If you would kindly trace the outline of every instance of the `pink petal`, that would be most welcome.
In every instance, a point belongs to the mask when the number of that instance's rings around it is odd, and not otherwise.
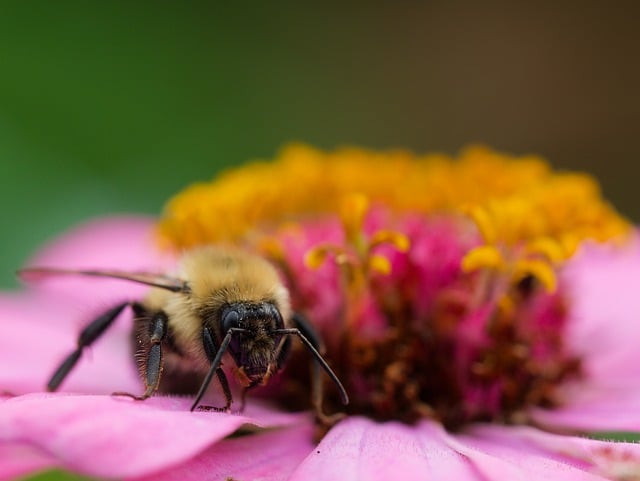
[[[154,235],[155,222],[153,218],[138,216],[102,218],[80,225],[50,243],[28,263],[28,266],[42,266],[68,268],[118,269],[128,271],[138,270],[162,273],[175,265],[175,259],[167,253],[162,253],[159,249],[157,240]],[[51,292],[104,303],[125,298],[135,299],[143,295],[147,288],[129,282],[81,277],[60,277],[55,279],[49,279],[34,286]]]
[[[61,299],[54,295],[42,293],[36,296],[26,294],[0,295],[0,365],[5,366],[0,372],[0,389],[17,394],[44,390],[49,377],[62,359],[76,347],[76,340],[82,325],[87,324],[101,309],[96,306],[83,312],[81,308],[65,298]],[[84,353],[83,357],[62,386],[63,390],[68,391],[109,394],[114,391],[141,391],[141,384],[135,366],[130,346],[129,333],[131,326],[131,314],[125,314],[117,321],[115,326],[109,330]]]
[[[640,240],[636,240],[633,244],[620,249],[615,249],[592,245],[585,246],[582,252],[567,264],[564,275],[572,295],[571,302],[571,320],[568,340],[573,350],[584,356],[586,369],[591,380],[608,385],[615,383],[625,383],[640,376],[640,365],[637,361],[637,347],[640,343],[640,298],[638,294],[637,283],[640,276]]]
[[[568,264],[564,274],[572,294],[570,331],[567,338],[572,350],[582,356],[586,376],[584,382],[566,385],[560,395],[563,406],[550,411],[536,410],[532,413],[535,419],[545,425],[590,431],[597,430],[640,430],[640,382],[640,365],[637,361],[640,342],[640,297],[637,291],[637,281],[640,274],[640,242],[636,241],[622,249],[614,249],[592,245],[586,246],[580,254]]]
[[[413,427],[398,423],[386,423],[382,424],[363,418],[349,418],[334,427],[291,476],[291,481],[354,480],[388,480],[397,479],[405,481],[417,480],[469,480],[480,479],[476,474],[464,456],[460,455],[431,433],[430,429]]]
[[[136,478],[135,481],[209,481],[229,479],[282,481],[286,480],[298,465],[316,446],[312,443],[313,429],[310,420],[292,428],[264,432],[221,441],[180,466],[159,472],[143,478]]]
[[[54,468],[56,465],[55,460],[50,456],[34,447],[27,444],[18,442],[19,443],[4,444],[0,445],[0,481],[13,480],[35,472]]]
[[[513,427],[481,425],[471,430],[470,436],[475,444],[490,446],[493,451],[495,446],[501,446],[500,453],[507,458],[514,457],[516,452],[528,451],[536,456],[550,460],[559,460],[607,479],[634,479],[640,471],[640,443],[607,442],[577,437],[552,434],[528,427]]]
[[[190,400],[179,398],[155,397],[143,402],[105,396],[83,396],[59,394],[35,394],[11,398],[0,403],[0,441],[11,445],[18,442],[27,443],[51,455],[62,468],[94,476],[116,478],[141,476],[183,463],[245,424],[266,424],[259,420],[240,415],[204,412],[189,412]],[[283,424],[300,423],[300,416],[283,416],[278,417]]]
[[[565,436],[549,435],[531,428],[514,428],[502,426],[481,425],[462,434],[449,434],[437,423],[426,421],[413,427],[395,423],[379,424],[363,418],[350,418],[333,429],[292,475],[291,480],[334,480],[385,480],[390,479],[415,480],[506,480],[554,479],[572,481],[577,480],[594,481],[615,472],[630,471],[640,457],[640,446],[600,442]]]
[[[621,386],[602,388],[598,386],[582,385],[566,389],[565,394],[568,401],[566,405],[552,410],[537,409],[530,413],[537,422],[544,426],[557,429],[572,429],[585,432],[600,431],[640,431],[640,391],[637,386],[638,380],[626,386]]]
[[[495,481],[506,479],[513,480],[548,479],[559,480],[590,480],[601,479],[582,470],[563,459],[559,459],[548,453],[542,454],[526,443],[516,444],[517,438],[511,439],[508,435],[511,428],[505,428],[507,434],[503,440],[493,443],[486,442],[473,434],[449,435],[440,426],[430,426],[433,434],[470,461],[480,478]]]

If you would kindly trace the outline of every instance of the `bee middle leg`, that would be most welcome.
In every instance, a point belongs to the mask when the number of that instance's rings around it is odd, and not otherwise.
[[[162,345],[167,335],[168,323],[168,317],[164,311],[158,311],[151,316],[146,327],[142,324],[136,335],[136,339],[138,347],[136,354],[139,370],[145,386],[145,392],[140,396],[125,392],[116,392],[112,395],[121,396],[127,396],[137,400],[145,400],[154,394],[157,390],[160,383],[161,375],[163,368],[163,356]],[[148,318],[144,317],[135,322],[143,322]]]

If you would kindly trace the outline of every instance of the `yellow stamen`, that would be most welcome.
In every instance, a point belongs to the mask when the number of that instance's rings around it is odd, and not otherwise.
[[[368,264],[371,271],[379,273],[385,275],[389,275],[392,269],[391,262],[385,257],[379,254],[374,254],[368,258]]]
[[[486,243],[490,244],[494,243],[497,239],[495,228],[489,214],[485,208],[481,206],[464,206],[462,209],[463,212],[470,216],[475,223],[482,237]]]
[[[304,260],[305,265],[311,269],[318,269],[324,263],[327,258],[330,251],[326,246],[319,246],[309,250],[305,255]]]
[[[339,213],[347,239],[352,245],[359,245],[361,241],[362,229],[365,216],[369,208],[369,200],[365,195],[358,193],[354,193],[344,196],[341,200]]]
[[[461,267],[464,272],[473,272],[483,268],[495,270],[501,270],[505,268],[505,262],[501,253],[495,246],[484,245],[470,250],[463,258]]]
[[[371,248],[384,244],[392,244],[399,252],[408,252],[410,245],[410,239],[404,234],[389,230],[379,230],[370,238],[369,243]]]
[[[546,261],[538,259],[520,259],[515,263],[513,277],[516,282],[530,275],[537,279],[544,288],[549,292],[554,292],[557,287],[557,279],[553,267]]]
[[[534,240],[527,245],[527,252],[534,255],[538,254],[543,256],[552,263],[558,263],[566,258],[568,253],[563,245],[559,242],[549,237],[542,237]]]

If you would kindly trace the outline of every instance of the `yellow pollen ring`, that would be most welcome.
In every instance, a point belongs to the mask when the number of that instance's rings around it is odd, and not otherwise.
[[[392,214],[448,215],[462,211],[472,219],[485,243],[517,250],[525,249],[525,255],[545,257],[554,264],[566,260],[586,238],[601,242],[624,238],[632,231],[632,225],[604,200],[596,181],[587,175],[555,172],[540,158],[533,156],[515,157],[478,146],[463,150],[456,158],[439,154],[417,155],[404,151],[377,152],[350,147],[327,153],[302,144],[293,144],[284,149],[274,161],[255,162],[223,173],[210,182],[193,185],[171,199],[166,206],[158,230],[163,245],[178,250],[208,243],[239,242],[250,245],[264,233],[276,231],[285,223],[301,223],[319,216],[338,216],[342,222],[350,245],[355,247],[359,256],[366,255],[367,241],[362,235],[363,223],[370,205],[381,206]],[[495,254],[492,261],[485,259],[484,263],[498,265]],[[402,251],[403,241],[396,239],[397,247]],[[464,264],[471,268],[473,255]]]

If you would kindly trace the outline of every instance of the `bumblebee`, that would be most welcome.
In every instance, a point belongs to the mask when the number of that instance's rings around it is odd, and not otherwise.
[[[19,271],[19,276],[26,280],[36,280],[57,275],[75,275],[114,278],[147,285],[151,288],[144,300],[123,302],[114,306],[89,323],[79,334],[77,348],[66,357],[54,372],[47,385],[49,391],[56,391],[81,358],[83,351],[105,332],[125,309],[130,308],[134,315],[132,338],[137,366],[144,385],[144,392],[140,394],[122,392],[114,393],[144,400],[157,393],[196,394],[191,409],[229,411],[233,400],[226,374],[222,368],[223,356],[228,353],[233,362],[235,376],[242,389],[242,411],[248,389],[267,383],[272,375],[283,368],[290,350],[292,337],[297,337],[313,356],[312,403],[318,416],[323,419],[321,369],[329,376],[338,389],[343,404],[349,404],[348,396],[342,384],[322,356],[322,342],[312,326],[303,316],[292,311],[289,294],[274,267],[262,257],[237,248],[208,246],[186,251],[181,258],[179,273],[176,277],[149,273],[103,270],[85,270],[33,267]],[[199,405],[214,375],[218,380],[225,398],[224,407]]]

